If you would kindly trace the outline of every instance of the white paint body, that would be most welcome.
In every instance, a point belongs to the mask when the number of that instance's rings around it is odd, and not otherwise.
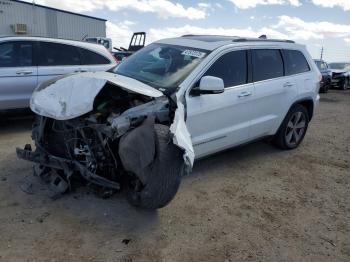
[[[161,43],[186,46],[205,49],[212,51],[190,74],[180,85],[176,95],[178,108],[175,113],[175,117],[170,129],[174,136],[174,143],[186,151],[185,156],[191,166],[195,158],[199,158],[266,136],[275,134],[291,106],[296,102],[302,99],[308,99],[314,102],[315,107],[318,103],[319,97],[318,93],[319,89],[320,73],[304,46],[285,42],[239,42],[225,41],[217,43],[188,40],[184,38],[177,38],[158,41]],[[311,71],[295,75],[282,77],[230,87],[226,87],[223,93],[192,96],[190,91],[212,64],[225,53],[237,50],[258,49],[289,49],[302,51],[308,62]],[[33,93],[31,108],[39,114],[62,120],[79,116],[91,110],[95,96],[101,89],[107,81],[131,91],[152,97],[160,97],[162,93],[151,87],[131,79],[107,73],[97,73],[93,74],[81,74],[62,80],[47,88],[47,94]],[[85,84],[88,91],[78,95],[78,85],[74,85],[77,81]],[[66,112],[62,111],[60,100],[67,102]],[[48,100],[52,90],[53,92],[52,100]]]

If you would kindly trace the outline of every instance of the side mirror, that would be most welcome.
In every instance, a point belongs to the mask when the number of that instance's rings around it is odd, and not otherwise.
[[[217,77],[211,76],[205,76],[201,78],[200,82],[199,87],[195,89],[197,94],[216,94],[223,93],[224,91],[224,84],[223,79]]]

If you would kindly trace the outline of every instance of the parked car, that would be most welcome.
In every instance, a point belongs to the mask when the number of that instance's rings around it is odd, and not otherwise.
[[[111,52],[112,52],[112,40],[111,38],[101,37],[88,37],[83,40],[90,43],[91,43],[103,45],[105,48]]]
[[[345,90],[349,88],[350,88],[350,63],[345,63],[341,62],[343,63],[330,63],[329,65],[332,72],[332,87],[339,88]]]
[[[57,39],[34,37],[0,37],[0,110],[27,108],[33,91],[38,84],[55,77],[74,73],[90,71],[105,71],[115,66],[116,62],[112,55],[103,46],[83,42]]]
[[[320,92],[327,93],[332,83],[332,72],[329,67],[327,63],[325,61],[317,59],[314,59],[315,62],[322,75],[322,79],[320,83]]]
[[[177,192],[182,176],[190,171],[195,160],[238,145],[261,138],[271,136],[278,147],[286,150],[297,148],[302,141],[319,100],[319,86],[321,75],[305,47],[290,41],[213,36],[189,36],[162,40],[149,45],[127,59],[110,72],[84,73],[63,78],[42,85],[36,89],[31,99],[31,108],[38,117],[33,129],[33,138],[37,147],[33,152],[29,144],[23,149],[17,149],[17,157],[38,163],[35,172],[63,193],[70,188],[72,177],[81,176],[92,184],[118,191],[123,186],[127,188],[129,201],[136,206],[153,209],[167,205]]]

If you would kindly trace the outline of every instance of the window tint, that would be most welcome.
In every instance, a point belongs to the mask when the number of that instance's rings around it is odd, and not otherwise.
[[[81,48],[79,48],[82,58],[82,64],[85,65],[93,65],[106,64],[110,64],[111,62],[105,57],[92,51]]]
[[[63,44],[45,42],[41,42],[40,44],[40,48],[39,65],[44,66],[49,66],[72,65],[80,65],[81,63],[80,59],[80,55],[76,47]]]
[[[247,83],[247,60],[246,51],[235,51],[225,54],[216,61],[214,63],[205,74],[204,76],[213,76],[218,77],[223,79],[225,87],[230,87]]]
[[[21,67],[32,66],[33,64],[33,52],[32,43],[28,42],[7,42],[9,43],[4,43],[0,44],[0,67]]]
[[[280,51],[276,49],[260,49],[258,50],[252,50],[253,73],[253,81],[260,81],[280,77],[284,75],[283,70],[283,62]]]
[[[305,72],[310,71],[310,68],[304,56],[300,51],[294,50],[283,50],[284,55],[285,59],[285,63],[286,75],[290,75],[297,74]],[[322,66],[323,63],[320,65],[323,70]]]

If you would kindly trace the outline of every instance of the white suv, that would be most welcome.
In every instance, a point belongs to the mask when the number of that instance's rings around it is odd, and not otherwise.
[[[130,203],[147,208],[157,208],[165,206],[173,197],[179,187],[181,176],[192,168],[194,160],[259,138],[272,136],[275,143],[283,149],[295,149],[302,141],[319,99],[320,72],[304,47],[291,41],[255,39],[217,36],[197,36],[189,35],[178,38],[167,39],[156,42],[139,51],[109,72],[85,73],[66,77],[59,80],[41,85],[34,93],[31,100],[31,109],[39,116],[33,129],[33,138],[37,148],[33,152],[29,144],[23,149],[17,149],[18,157],[41,164],[35,169],[38,175],[55,184],[61,193],[69,189],[70,181],[74,174],[82,176],[91,183],[114,190],[126,185],[128,189]]]
[[[40,83],[58,76],[80,72],[93,71],[104,71],[116,66],[116,61],[107,49],[100,45],[83,42],[67,40],[36,37],[0,37],[0,110],[24,108],[29,106],[29,100],[34,89]]]

